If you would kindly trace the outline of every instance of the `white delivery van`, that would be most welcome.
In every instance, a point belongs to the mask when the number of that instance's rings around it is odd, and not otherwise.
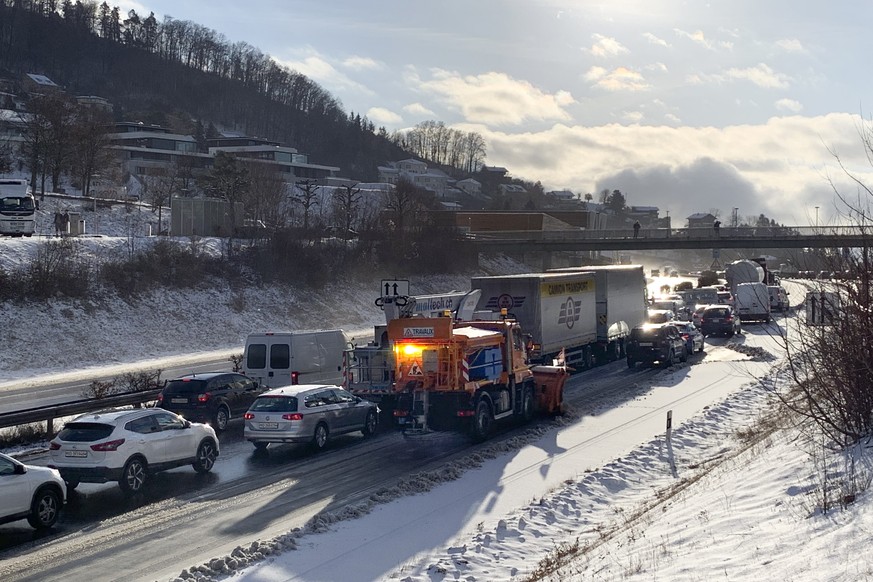
[[[755,283],[750,282],[737,284],[734,296],[734,309],[742,321],[758,321],[769,322],[771,318],[770,313],[770,296],[767,286],[763,283]]]
[[[782,286],[768,286],[768,289],[770,301],[771,311],[776,311],[783,312],[787,310],[789,306],[788,293]]]
[[[262,387],[275,388],[294,384],[331,383],[337,384],[341,381],[343,352],[349,345],[349,338],[342,329],[326,330],[253,333],[247,337],[243,358],[243,373],[254,380],[258,381]]]

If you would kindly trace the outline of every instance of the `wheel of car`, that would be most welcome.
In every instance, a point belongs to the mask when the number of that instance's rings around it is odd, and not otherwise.
[[[535,412],[534,389],[530,386],[528,386],[524,389],[522,405],[522,418],[523,422],[527,423],[533,420]]]
[[[66,485],[68,491],[72,491],[76,489],[80,483],[80,481],[78,480],[68,480],[70,481],[65,481],[65,485]]]
[[[688,356],[688,351],[687,349],[684,345],[680,355],[680,361],[683,362],[687,362]]]
[[[370,410],[367,414],[364,426],[361,432],[366,436],[371,436],[376,433],[377,423],[377,416],[374,410]]]
[[[484,398],[480,398],[477,404],[473,418],[472,435],[473,439],[478,442],[485,441],[488,437],[491,429],[492,419],[492,414],[489,402]]]
[[[313,448],[318,451],[322,450],[326,445],[328,438],[328,429],[327,425],[322,422],[316,426],[312,442]]]
[[[702,340],[698,352],[703,353],[704,351],[705,344]]]
[[[145,463],[141,457],[135,457],[128,460],[123,469],[119,485],[124,492],[129,493],[136,493],[140,491],[146,482],[147,476],[147,471]]]
[[[216,411],[213,421],[213,427],[216,432],[221,432],[226,430],[227,426],[230,416],[228,409],[224,405],[220,405]]]
[[[732,330],[727,333],[727,337],[729,338],[733,337],[735,332]]]
[[[253,444],[257,452],[258,451],[263,451],[267,449],[268,445],[268,443],[264,442],[254,442]]]
[[[665,359],[664,366],[665,368],[669,367],[674,364],[675,358],[675,352],[671,349],[668,355],[669,356]]]
[[[196,459],[193,465],[194,470],[199,473],[208,473],[213,467],[218,454],[215,443],[210,439],[204,439],[197,448]]]
[[[28,523],[33,527],[37,529],[46,529],[52,527],[58,519],[61,506],[61,495],[56,489],[49,487],[43,487],[35,493],[31,506],[31,511],[27,518]]]

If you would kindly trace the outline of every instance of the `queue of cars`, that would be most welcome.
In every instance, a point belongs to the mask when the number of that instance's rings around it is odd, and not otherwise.
[[[166,382],[155,408],[111,410],[85,414],[67,423],[49,445],[50,467],[28,466],[0,453],[0,498],[12,500],[0,509],[0,524],[26,518],[35,529],[50,528],[56,521],[68,494],[82,482],[95,483],[117,482],[125,494],[139,493],[155,473],[189,464],[199,474],[212,470],[220,451],[217,433],[226,430],[231,419],[242,418],[245,438],[262,451],[272,443],[307,443],[316,451],[323,449],[332,436],[359,431],[368,437],[376,432],[379,413],[377,405],[334,385],[295,385],[270,389],[239,373],[217,372],[183,376]],[[716,334],[733,335],[740,332],[740,321],[729,304],[700,306],[693,314],[693,321],[680,321],[672,309],[652,310],[650,314],[655,321],[634,327],[625,346],[628,367],[642,363],[669,366],[687,360],[690,354],[704,351],[704,337]]]

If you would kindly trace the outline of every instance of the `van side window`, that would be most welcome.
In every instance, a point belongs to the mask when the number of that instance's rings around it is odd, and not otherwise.
[[[266,344],[251,344],[248,346],[246,366],[250,369],[264,369],[266,366]]]
[[[290,368],[290,346],[287,344],[273,344],[270,348],[270,368],[275,369],[286,369]]]

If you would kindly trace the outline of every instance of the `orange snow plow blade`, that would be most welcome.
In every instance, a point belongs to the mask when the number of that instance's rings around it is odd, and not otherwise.
[[[563,400],[563,388],[569,373],[565,366],[554,366],[540,365],[531,368],[536,387],[538,409],[542,412],[549,414],[558,414],[562,412]]]

